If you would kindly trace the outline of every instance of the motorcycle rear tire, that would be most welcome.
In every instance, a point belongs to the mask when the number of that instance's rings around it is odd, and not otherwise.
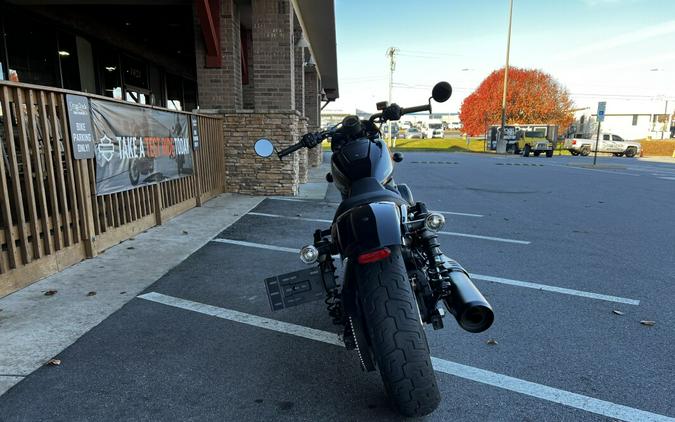
[[[415,297],[408,279],[400,248],[391,248],[391,254],[388,258],[374,263],[358,266],[359,294],[364,318],[376,363],[381,375],[387,395],[398,412],[409,417],[426,415],[435,410],[440,401],[440,394],[431,360],[427,339],[422,325]]]

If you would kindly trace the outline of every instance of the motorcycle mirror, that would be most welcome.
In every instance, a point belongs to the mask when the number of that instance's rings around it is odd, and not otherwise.
[[[256,154],[261,157],[267,157],[271,156],[274,152],[274,146],[270,140],[265,138],[261,138],[256,141],[254,145],[254,149]]]
[[[452,89],[451,85],[447,82],[443,81],[436,84],[432,90],[432,98],[437,102],[441,103],[446,101],[450,98],[452,93]]]

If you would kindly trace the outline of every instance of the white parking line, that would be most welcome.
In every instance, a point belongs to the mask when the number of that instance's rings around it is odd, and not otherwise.
[[[518,240],[512,239],[495,237],[479,235],[451,232],[439,231],[438,234],[462,237],[473,238],[501,242],[528,245],[532,242],[529,241]]]
[[[528,241],[495,237],[479,235],[454,232],[439,231],[438,234],[445,235],[478,239],[517,244],[529,245],[532,242]],[[292,216],[255,212],[249,212],[248,215],[267,217],[272,218],[279,218],[292,220],[328,223],[332,223],[332,220],[303,217]]]
[[[468,213],[457,212],[443,211],[434,211],[442,214],[453,215],[463,216],[470,217],[474,217],[479,218],[484,217],[484,215]]]
[[[559,293],[570,295],[583,297],[637,306],[641,302],[638,300],[630,299],[614,296],[588,292],[536,283],[484,275],[470,273],[470,277],[473,279],[488,281],[503,284],[534,289]]]
[[[332,223],[332,220],[303,217],[291,216],[286,216],[282,215],[265,213],[255,212],[250,212],[246,215],[251,215],[258,216],[274,218],[280,218],[292,220],[307,221],[326,223]]]
[[[333,202],[313,200],[303,199],[298,198],[276,197],[268,197],[268,199],[275,200],[291,202],[306,202],[318,204],[329,205],[339,205],[339,202]],[[474,217],[479,218],[485,216],[480,214],[469,213],[446,211],[435,211],[442,214],[455,215],[459,216]]]
[[[558,293],[593,299],[638,306],[640,302],[639,300],[631,299],[615,296],[564,288],[545,284],[517,280],[478,274],[469,274],[473,279],[487,281],[514,286]],[[216,242],[236,245],[264,249],[299,254],[299,249],[257,243],[219,238],[213,239]]]
[[[573,165],[564,165],[547,163],[546,166],[551,166],[570,169],[585,170],[595,172],[609,173],[609,174],[629,176],[640,177],[640,174],[636,174],[624,172],[599,169],[585,167],[581,167]]]
[[[674,418],[610,402],[517,378],[439,358],[431,357],[435,371],[503,389],[604,416],[626,421],[675,422]],[[276,320],[242,312],[214,306],[152,292],[137,296],[139,298],[177,308],[269,330],[342,347],[345,347],[336,334],[299,325]]]
[[[277,251],[294,253],[297,254],[299,253],[299,249],[270,245],[256,243],[236,240],[219,238],[215,238],[211,240],[214,242],[244,246]]]
[[[281,197],[269,197],[266,199],[274,200],[292,202],[307,202],[316,204],[333,205],[339,205],[339,203],[319,200],[303,199],[299,198]]]

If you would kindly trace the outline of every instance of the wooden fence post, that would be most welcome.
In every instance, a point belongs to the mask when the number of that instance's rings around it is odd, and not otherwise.
[[[193,168],[194,187],[195,193],[196,207],[202,207],[201,192],[201,173],[199,170],[199,151],[195,149],[193,159],[194,159]]]
[[[162,225],[162,213],[161,215],[162,207],[162,202],[161,188],[160,183],[156,183],[152,186],[153,194],[153,200],[156,225]]]
[[[82,202],[81,204],[82,208],[83,233],[82,235],[84,243],[86,257],[91,258],[97,255],[97,249],[95,245],[96,236],[95,235],[95,226],[93,210],[93,202],[97,200],[95,193],[92,193],[89,177],[88,165],[86,160],[74,160],[76,168],[79,172],[77,183],[77,187],[81,194],[80,198]]]

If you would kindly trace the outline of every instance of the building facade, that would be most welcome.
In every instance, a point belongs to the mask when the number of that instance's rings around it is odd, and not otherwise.
[[[223,116],[226,171],[226,190],[239,193],[293,195],[306,179],[308,169],[319,164],[322,156],[319,148],[300,151],[282,161],[255,157],[252,146],[255,139],[269,137],[281,148],[296,142],[305,131],[320,127],[320,101],[336,99],[338,94],[333,1],[302,0],[166,0],[133,2],[121,0],[88,1],[84,0],[32,1],[0,1],[0,79],[85,92],[146,105]]]
[[[631,140],[651,139],[656,140],[675,138],[675,101],[620,101],[607,101],[605,117],[601,125],[601,131],[614,133],[624,139]],[[575,119],[567,135],[576,134],[589,134],[597,132],[597,115],[593,109],[588,108],[575,111]]]

